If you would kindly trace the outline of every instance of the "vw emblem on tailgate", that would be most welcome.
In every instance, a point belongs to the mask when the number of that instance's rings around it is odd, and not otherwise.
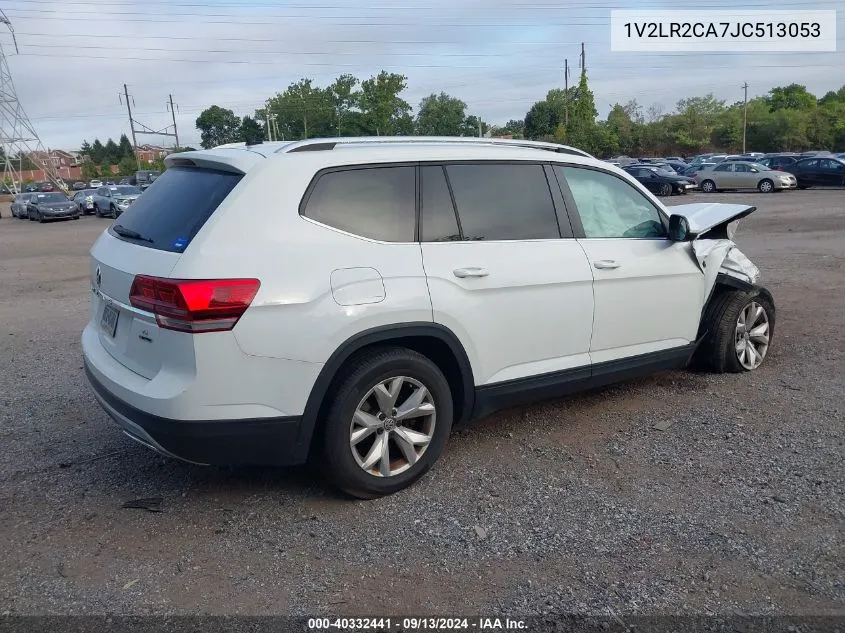
[[[98,289],[101,285],[102,278],[101,277],[101,271],[100,266],[97,266],[95,274],[95,282]]]

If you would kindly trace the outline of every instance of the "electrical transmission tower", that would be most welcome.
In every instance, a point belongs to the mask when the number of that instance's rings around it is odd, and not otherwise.
[[[19,193],[21,189],[21,172],[30,163],[33,168],[43,170],[47,179],[60,189],[67,190],[48,156],[44,163],[38,160],[38,156],[47,156],[47,153],[18,99],[4,52],[0,45],[0,150],[2,154],[0,161],[4,172],[3,176],[13,193]],[[0,23],[5,24],[11,32],[16,52],[18,49],[13,26],[4,12],[0,9]]]

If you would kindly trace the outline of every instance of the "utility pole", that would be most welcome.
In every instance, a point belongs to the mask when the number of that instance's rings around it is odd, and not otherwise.
[[[132,116],[130,101],[127,85],[124,82],[124,95],[126,102],[130,125],[132,137],[133,147],[133,151],[135,156],[136,162],[139,166],[139,162],[137,148],[137,143],[134,124],[134,120]]]
[[[585,45],[582,41],[581,46],[580,64],[582,71],[582,73],[586,73],[586,62]]]
[[[131,129],[133,150],[135,155],[136,163],[140,170],[140,160],[138,154],[137,135],[141,134],[174,137],[178,147],[178,136],[176,130],[176,124],[173,100],[171,95],[168,103],[173,114],[173,124],[160,129],[154,129],[134,119],[131,108],[134,103],[134,98],[129,94],[127,85],[124,82],[124,91],[119,94],[119,99],[122,104],[125,99]],[[173,132],[168,131],[173,127]]]
[[[744,105],[743,128],[743,154],[746,153],[746,147],[747,125],[747,103],[748,83],[746,82],[741,86],[744,90]]]
[[[169,96],[170,109],[172,116],[174,131],[176,147],[180,147],[179,143],[177,127],[176,123],[174,106],[173,102],[172,93]]]
[[[482,121],[481,117],[478,117],[478,135],[480,139],[483,136],[482,131]]]
[[[569,74],[568,59],[565,59],[565,67],[564,71],[565,87],[564,99],[565,111],[565,126],[568,126],[568,82]]]

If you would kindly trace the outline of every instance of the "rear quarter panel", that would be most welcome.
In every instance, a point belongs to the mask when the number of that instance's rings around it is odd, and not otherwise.
[[[261,287],[251,306],[235,327],[234,334],[244,352],[251,355],[320,363],[324,363],[342,343],[361,331],[398,322],[432,322],[432,310],[418,243],[383,243],[355,236],[318,224],[299,215],[299,205],[308,186],[321,163],[306,153],[270,157],[249,172],[206,223],[187,249],[170,276],[179,278],[218,278],[253,277],[261,280]],[[353,268],[368,268],[377,271],[383,280],[384,299],[342,306],[332,292],[332,277],[346,277],[335,272]]]

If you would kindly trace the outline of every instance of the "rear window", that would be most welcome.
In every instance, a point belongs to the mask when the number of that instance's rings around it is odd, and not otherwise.
[[[161,176],[121,215],[109,231],[114,236],[127,241],[152,248],[174,252],[182,252],[217,208],[242,178],[242,174],[221,171],[184,167],[175,167],[168,170]]]

